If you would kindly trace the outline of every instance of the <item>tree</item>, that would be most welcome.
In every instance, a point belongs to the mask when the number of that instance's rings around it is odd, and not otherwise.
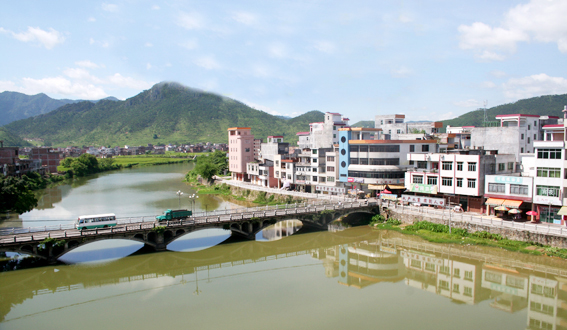
[[[90,174],[95,173],[99,171],[99,165],[97,159],[94,155],[84,153],[79,157],[75,159],[71,165],[74,175],[79,176],[84,176]]]
[[[193,172],[200,175],[204,178],[209,181],[218,173],[218,166],[212,162],[212,157],[199,157],[196,165],[192,171]]]
[[[11,211],[20,214],[30,211],[36,206],[38,201],[31,189],[28,187],[23,179],[15,177],[5,177],[0,174],[0,212],[6,212]]]

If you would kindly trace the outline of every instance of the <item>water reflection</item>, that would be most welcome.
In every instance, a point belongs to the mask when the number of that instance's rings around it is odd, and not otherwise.
[[[95,262],[99,263],[104,262],[108,262],[122,258],[130,255],[142,248],[145,244],[129,240],[112,239],[110,240],[98,241],[81,246],[67,253],[59,258],[60,261],[69,264],[91,262]]]
[[[272,241],[279,240],[285,237],[290,236],[297,232],[303,227],[303,223],[298,220],[285,220],[279,222],[264,229],[257,233],[255,237],[256,241]]]
[[[168,250],[182,252],[191,252],[203,250],[214,246],[228,239],[231,235],[231,231],[222,229],[206,229],[193,232],[183,236],[170,243],[167,247]]]
[[[250,322],[234,322],[242,315],[243,309],[233,307],[246,305],[246,311],[255,311],[255,323],[266,325],[284,309],[296,317],[282,319],[281,328],[381,328],[394,329],[411,328],[448,329],[458,327],[464,329],[495,328],[518,329],[567,329],[567,262],[563,260],[533,256],[480,247],[464,247],[429,243],[395,233],[359,227],[333,232],[318,232],[292,236],[268,244],[253,241],[233,242],[190,253],[170,252],[134,256],[103,264],[48,267],[10,272],[0,274],[0,309],[3,329],[24,329],[36,324],[57,324],[62,328],[71,327],[79,314],[85,328],[180,327],[188,315],[201,328],[227,327],[249,329]],[[108,310],[110,305],[120,317],[97,317]],[[339,304],[341,313],[334,312]]]

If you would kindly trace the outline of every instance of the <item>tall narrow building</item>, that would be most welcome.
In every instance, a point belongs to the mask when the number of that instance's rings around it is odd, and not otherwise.
[[[254,158],[254,137],[251,133],[251,127],[234,127],[232,128],[228,128],[229,152],[229,169],[232,174],[232,179],[240,181],[249,181],[248,175],[246,173],[246,163],[251,162]]]

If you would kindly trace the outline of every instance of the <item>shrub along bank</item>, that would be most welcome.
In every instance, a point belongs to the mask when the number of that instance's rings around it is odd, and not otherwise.
[[[457,228],[453,228],[449,231],[449,226],[442,224],[433,223],[426,221],[420,221],[410,225],[402,225],[399,220],[392,218],[387,219],[382,215],[375,215],[370,224],[373,228],[394,230],[406,234],[416,235],[428,241],[436,243],[448,243],[464,245],[479,245],[497,247],[512,251],[518,251],[532,254],[553,256],[567,259],[567,249],[545,246],[538,243],[511,240],[498,234],[495,234],[484,231],[478,231],[470,234],[467,229]]]
[[[304,202],[304,199],[295,197],[290,195],[272,194],[270,193],[237,187],[234,187],[225,183],[208,186],[197,183],[193,181],[191,185],[198,189],[198,194],[210,194],[219,195],[240,201],[250,201],[257,204],[263,205],[291,204]]]

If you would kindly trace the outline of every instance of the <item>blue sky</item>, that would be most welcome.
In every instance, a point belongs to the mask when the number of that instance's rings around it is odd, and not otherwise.
[[[483,106],[484,102],[490,107],[534,96],[567,93],[567,0],[497,1],[355,1],[147,1],[126,0],[122,1],[4,1],[0,14],[0,91],[14,91],[30,94],[44,93],[54,98],[83,99],[98,99],[110,96],[125,100],[161,81],[171,81],[234,98],[260,110],[279,115],[295,116],[311,110],[338,112],[350,117],[352,124],[359,120],[373,120],[375,115],[401,113],[409,120],[439,120],[452,118]]]

